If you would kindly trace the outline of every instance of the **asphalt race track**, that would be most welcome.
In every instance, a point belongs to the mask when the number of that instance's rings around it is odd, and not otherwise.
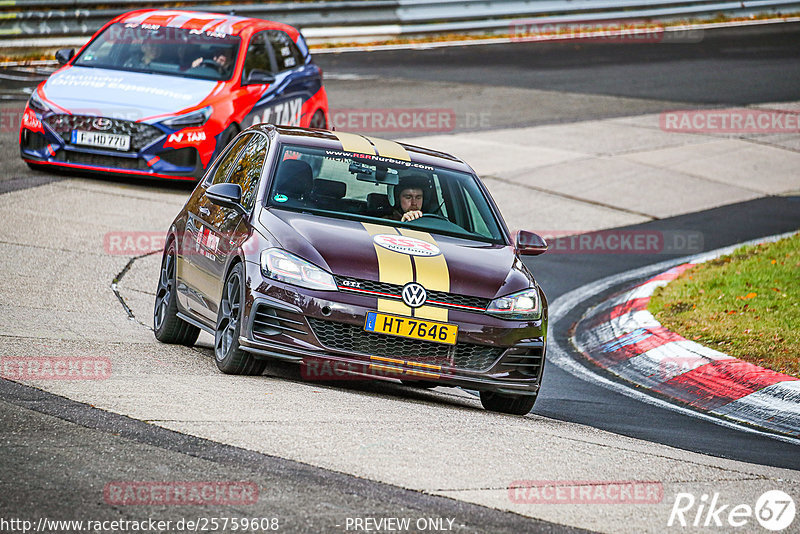
[[[305,385],[292,369],[278,364],[263,377],[234,381],[216,375],[207,341],[192,350],[152,344],[152,334],[127,317],[108,286],[129,258],[96,258],[97,265],[83,270],[79,248],[83,215],[88,233],[119,229],[126,212],[138,210],[159,221],[170,221],[188,190],[183,185],[117,180],[81,180],[59,189],[68,176],[32,172],[18,159],[17,130],[5,126],[0,134],[0,196],[32,193],[30,204],[2,204],[8,226],[19,225],[20,241],[8,227],[0,240],[6,258],[0,262],[4,290],[0,295],[1,355],[67,350],[108,351],[135,375],[137,360],[151,362],[179,408],[169,407],[162,398],[143,406],[132,392],[122,392],[119,411],[110,409],[110,392],[101,389],[74,396],[0,380],[0,518],[123,519],[241,516],[279,518],[282,532],[345,532],[348,517],[453,518],[452,532],[577,532],[570,524],[601,531],[664,531],[673,489],[687,485],[715,491],[714,482],[737,474],[744,494],[756,496],[766,489],[783,489],[799,497],[796,470],[800,470],[800,445],[728,427],[646,404],[582,380],[548,362],[543,386],[532,415],[525,419],[487,414],[468,393],[440,389],[432,392],[382,384]],[[333,109],[376,108],[453,108],[458,122],[453,132],[476,131],[476,117],[489,129],[572,122],[685,109],[797,100],[800,74],[800,31],[797,24],[770,29],[708,33],[699,44],[510,44],[441,49],[319,55]],[[636,509],[596,513],[596,509],[517,508],[508,504],[506,468],[530,465],[530,479],[583,480],[597,467],[593,479],[665,480],[665,504],[643,524]],[[705,250],[800,229],[800,195],[768,197],[629,226],[624,229],[700,232]],[[95,345],[93,335],[52,337],[30,325],[49,312],[45,305],[10,313],[17,290],[34,280],[34,264],[20,265],[24,245],[35,250],[38,236],[42,241],[38,277],[62,269],[75,274],[74,281],[52,286],[54,296],[95,295],[94,301],[75,301],[74,308],[88,316],[107,314],[107,325],[96,323],[97,330],[135,332],[146,342],[109,339]],[[258,503],[231,507],[119,506],[103,502],[104,485],[119,480],[206,480],[253,481],[260,489]],[[552,301],[589,282],[675,257],[662,254],[554,254],[526,260]],[[313,416],[306,425],[268,412],[245,422],[218,417],[217,406],[233,406],[230,417],[253,410],[247,390],[279,404],[285,394],[300,418]],[[150,255],[132,262],[129,293],[137,321],[147,323],[149,272],[157,262]],[[18,109],[30,81],[44,74],[0,71],[4,109]],[[473,452],[485,441],[487,457],[467,457],[424,448],[424,444],[469,442]],[[551,326],[550,337],[568,348],[568,331],[584,310],[579,308]],[[280,436],[241,436],[237,427],[277,423]],[[207,411],[218,428],[183,427],[184,422]],[[479,487],[467,475],[472,472],[502,474]],[[60,198],[92,206],[84,212],[60,205]],[[46,213],[51,197],[55,203],[47,225],[33,219]],[[418,471],[440,466],[429,483]],[[348,446],[359,448],[361,456],[338,462],[352,453]],[[586,295],[587,307],[606,295]],[[63,246],[51,234],[64,231]],[[379,468],[395,463],[398,469],[384,472]],[[418,133],[398,132],[384,135],[398,137]],[[102,276],[96,290],[84,290]],[[230,400],[213,394],[229,390]],[[774,485],[793,476],[786,487]]]
[[[797,446],[763,437],[731,430],[717,425],[648,406],[597,386],[577,385],[574,377],[551,365],[546,368],[548,375],[543,387],[543,396],[537,402],[534,412],[551,417],[578,422],[622,434],[709,454],[755,463],[800,469],[800,457]],[[681,229],[691,229],[702,232],[705,237],[705,250],[712,250],[756,238],[796,230],[800,224],[800,197],[780,198],[773,197],[625,228],[631,230],[659,231]],[[594,280],[665,260],[663,255],[584,255],[551,255],[532,262],[537,277],[557,281],[555,287],[549,286],[550,294],[558,296]],[[569,346],[567,332],[584,310],[577,309],[550,330],[564,346]],[[622,288],[613,288],[603,295],[587,295],[587,306]]]

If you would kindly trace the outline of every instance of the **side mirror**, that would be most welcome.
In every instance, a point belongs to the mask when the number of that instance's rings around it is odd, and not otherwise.
[[[266,71],[258,69],[252,69],[249,73],[246,80],[245,85],[254,84],[271,84],[276,80],[275,75]]]
[[[70,48],[66,48],[60,49],[55,53],[55,58],[60,65],[64,65],[70,61],[75,54],[75,50]]]
[[[548,244],[542,237],[535,233],[523,230],[520,230],[517,234],[515,242],[515,250],[521,255],[539,255],[545,253],[548,248]]]
[[[236,210],[242,214],[246,214],[247,210],[241,205],[242,189],[238,184],[228,183],[219,183],[210,186],[205,193],[209,200],[216,205]]]

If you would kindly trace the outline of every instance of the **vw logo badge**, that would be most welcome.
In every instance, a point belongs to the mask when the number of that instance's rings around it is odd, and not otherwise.
[[[427,300],[427,294],[425,288],[417,283],[413,282],[405,285],[402,291],[402,298],[405,304],[413,308],[421,307]]]
[[[98,130],[108,130],[112,125],[112,120],[107,118],[99,117],[92,121],[92,125]]]

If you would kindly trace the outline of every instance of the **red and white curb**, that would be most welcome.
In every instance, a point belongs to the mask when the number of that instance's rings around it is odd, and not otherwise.
[[[589,310],[577,324],[572,342],[590,361],[612,373],[641,387],[686,404],[696,410],[790,435],[800,437],[800,379],[775,372],[735,358],[686,339],[664,328],[647,310],[650,298],[656,289],[675,279],[685,270],[712,257],[706,255],[672,268]]]

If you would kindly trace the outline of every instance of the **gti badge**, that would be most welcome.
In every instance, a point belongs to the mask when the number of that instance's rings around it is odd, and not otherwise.
[[[427,300],[427,293],[423,286],[417,283],[413,282],[405,285],[402,291],[402,298],[405,304],[413,308],[421,307]]]
[[[112,125],[112,120],[107,118],[101,117],[93,119],[92,124],[95,129],[103,131],[108,130]]]

